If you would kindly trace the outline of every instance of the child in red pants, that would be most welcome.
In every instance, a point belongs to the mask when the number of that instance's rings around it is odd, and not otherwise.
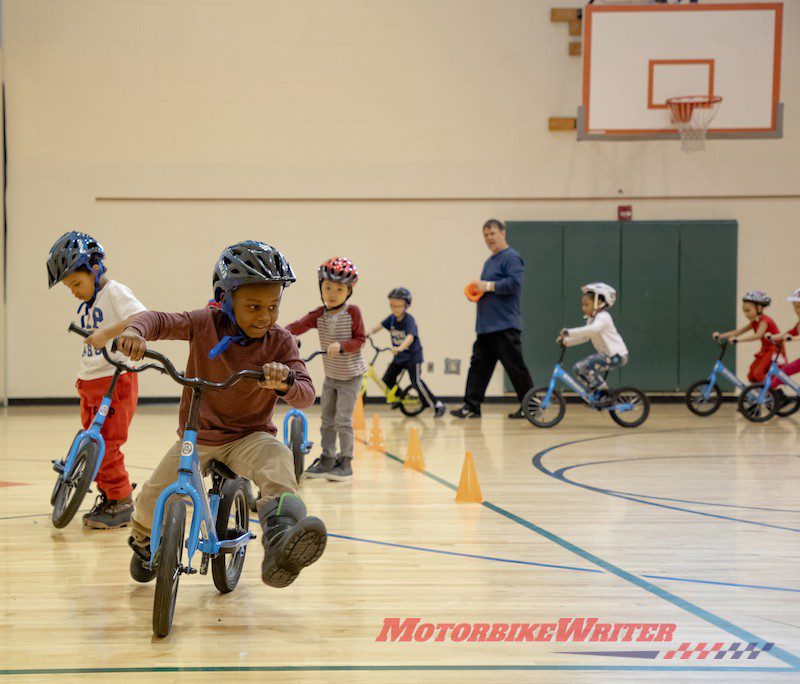
[[[786,299],[793,304],[794,311],[798,318],[798,322],[791,329],[784,333],[772,338],[779,343],[783,341],[787,342],[797,338],[800,334],[800,288],[798,288]],[[780,407],[784,405],[792,399],[786,396],[784,392],[780,389],[781,381],[777,378],[773,378],[771,382],[771,386],[774,390],[779,402]],[[784,363],[780,367],[786,374],[790,376],[800,372],[800,357],[791,362]]]
[[[111,383],[114,369],[104,358],[101,351],[112,339],[122,333],[129,320],[146,309],[126,286],[108,278],[103,260],[105,255],[102,247],[92,236],[72,230],[60,237],[50,250],[47,263],[49,288],[61,281],[81,303],[75,323],[81,328],[94,331],[83,348],[81,367],[76,385],[80,399],[82,425],[85,429],[89,427]],[[119,378],[112,399],[111,408],[101,431],[107,449],[96,478],[100,493],[92,510],[82,518],[85,526],[96,529],[124,527],[129,524],[133,508],[131,494],[133,489],[126,470],[121,446],[125,443],[138,398],[138,379],[135,373],[122,373]]]
[[[774,350],[773,344],[767,336],[775,336],[780,332],[773,319],[762,312],[771,303],[771,299],[764,291],[749,291],[742,298],[742,309],[745,316],[750,322],[741,328],[723,333],[714,333],[714,336],[720,339],[734,339],[741,342],[762,340],[761,348],[756,354],[754,360],[749,369],[748,378],[751,383],[763,382],[771,363]],[[754,331],[752,336],[740,337],[750,330]]]

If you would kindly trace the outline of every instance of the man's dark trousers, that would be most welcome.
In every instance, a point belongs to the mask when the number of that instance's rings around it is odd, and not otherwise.
[[[475,411],[479,411],[488,385],[498,360],[506,370],[520,402],[526,393],[534,384],[523,359],[521,347],[521,331],[514,329],[506,329],[495,332],[478,334],[473,347],[464,400],[465,406]]]

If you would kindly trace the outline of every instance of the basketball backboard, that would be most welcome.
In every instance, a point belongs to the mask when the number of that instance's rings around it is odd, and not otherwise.
[[[782,137],[782,113],[780,99],[781,40],[783,3],[777,2],[735,4],[639,5],[589,5],[583,12],[583,105],[578,116],[578,139],[653,139],[678,137],[671,119],[666,99],[679,96],[721,96],[723,99],[707,137]]]

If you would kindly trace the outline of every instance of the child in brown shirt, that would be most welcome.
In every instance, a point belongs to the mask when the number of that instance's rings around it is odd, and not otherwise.
[[[137,361],[147,349],[146,341],[165,339],[189,340],[186,376],[218,382],[241,370],[263,370],[265,379],[262,383],[242,382],[226,390],[205,393],[200,408],[197,451],[201,467],[213,459],[223,462],[237,474],[253,481],[263,494],[257,504],[265,552],[261,579],[270,586],[283,587],[294,581],[301,569],[320,559],[326,545],[326,528],[320,519],[306,515],[306,508],[299,496],[291,451],[277,438],[272,416],[278,395],[289,405],[303,409],[313,404],[316,392],[291,334],[277,324],[283,289],[296,280],[289,264],[281,253],[265,243],[246,241],[227,248],[218,260],[213,277],[214,297],[222,306],[181,313],[146,312],[136,317],[118,339],[118,350]],[[156,575],[150,568],[149,538],[155,502],[162,490],[176,479],[182,441],[178,440],[162,459],[136,499],[130,544],[134,551],[130,572],[135,580],[146,583]],[[180,408],[178,435],[183,435],[192,390],[184,387]]]

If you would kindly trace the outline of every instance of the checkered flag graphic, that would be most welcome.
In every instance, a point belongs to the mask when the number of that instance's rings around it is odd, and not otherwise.
[[[666,652],[664,659],[674,659],[677,655],[680,659],[685,660],[692,658],[699,659],[706,659],[709,655],[719,652],[725,645],[721,642],[717,642],[711,645],[707,642],[700,642],[693,646],[691,642],[683,642],[677,649]]]
[[[775,643],[761,643],[757,642],[744,644],[740,643],[733,643],[727,649],[718,651],[714,659],[721,659],[730,654],[730,659],[741,659],[744,655],[748,659],[756,659],[760,653],[770,651]]]

